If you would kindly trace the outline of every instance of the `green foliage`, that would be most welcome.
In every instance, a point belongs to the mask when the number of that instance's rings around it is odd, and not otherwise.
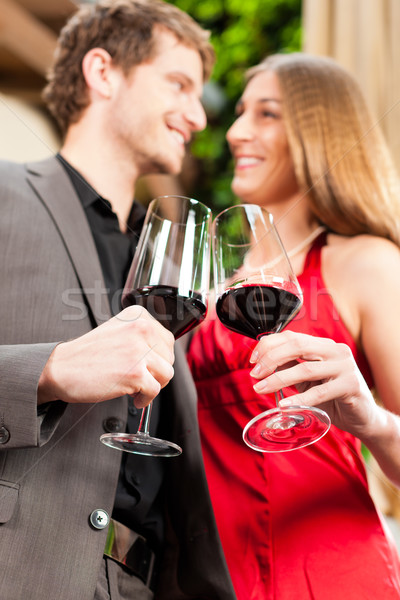
[[[197,174],[186,192],[211,206],[215,214],[233,203],[234,199],[230,189],[232,170],[232,162],[225,138],[225,134],[234,118],[235,105],[243,89],[244,74],[247,69],[261,61],[265,56],[277,52],[289,52],[301,50],[301,0],[168,0],[188,13],[205,28],[211,30],[211,40],[216,51],[217,60],[211,80],[206,91],[204,101],[208,115],[209,125],[206,130],[198,134],[192,144],[191,150],[196,160]]]

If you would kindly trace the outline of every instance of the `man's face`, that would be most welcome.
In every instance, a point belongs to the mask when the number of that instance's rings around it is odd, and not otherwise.
[[[138,176],[150,173],[163,173],[176,174],[180,172],[185,152],[185,146],[190,140],[193,132],[203,130],[206,125],[206,116],[200,101],[203,83],[203,67],[199,52],[180,43],[172,33],[159,29],[155,34],[157,38],[157,55],[148,61],[137,66],[126,79],[120,71],[117,89],[109,113],[107,131],[109,135],[114,136],[117,158],[134,162]]]

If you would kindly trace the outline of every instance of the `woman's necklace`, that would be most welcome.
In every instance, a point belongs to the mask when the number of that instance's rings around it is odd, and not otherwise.
[[[297,255],[317,238],[322,232],[326,230],[326,227],[321,225],[315,229],[304,239],[296,246],[290,250],[285,252],[289,259]],[[251,266],[251,251],[244,259],[243,265],[248,274],[255,270]],[[282,260],[282,256],[277,256],[276,258],[263,265],[266,269],[270,269],[274,267]],[[241,275],[243,278],[243,273]]]
[[[319,226],[315,229],[304,239],[296,246],[290,250],[286,252],[287,256],[291,258],[297,255],[317,238],[322,232],[326,230],[326,227],[322,226]]]

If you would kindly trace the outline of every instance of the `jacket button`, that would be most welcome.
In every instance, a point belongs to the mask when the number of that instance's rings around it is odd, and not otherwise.
[[[9,441],[10,437],[10,433],[8,429],[4,426],[1,426],[0,429],[0,444],[5,444]]]
[[[123,430],[124,424],[122,420],[115,417],[107,417],[103,422],[103,429],[108,433],[112,433],[119,432]]]
[[[105,510],[101,509],[95,509],[91,514],[89,518],[90,524],[96,529],[100,530],[106,528],[109,524],[110,518],[108,514]]]

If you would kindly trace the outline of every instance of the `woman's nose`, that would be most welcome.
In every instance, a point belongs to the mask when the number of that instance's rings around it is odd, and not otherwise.
[[[247,140],[252,137],[252,132],[249,126],[248,119],[243,115],[239,115],[228,130],[226,134],[226,138],[229,144],[232,144],[237,141],[246,139]]]

